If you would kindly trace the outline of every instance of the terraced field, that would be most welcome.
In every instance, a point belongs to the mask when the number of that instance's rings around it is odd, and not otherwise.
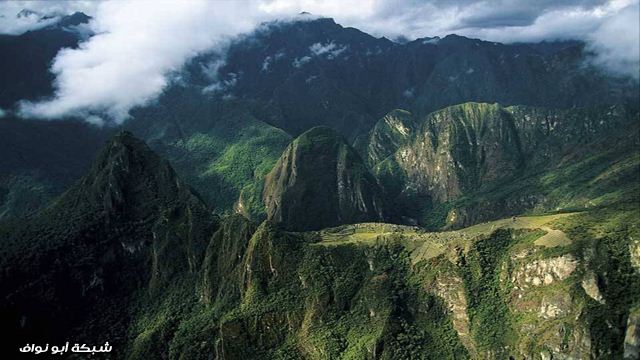
[[[571,244],[571,240],[564,232],[553,227],[553,223],[560,219],[575,215],[577,213],[563,213],[550,215],[518,217],[507,218],[475,225],[461,230],[441,232],[427,232],[417,227],[397,225],[382,223],[364,223],[342,226],[313,233],[320,236],[321,241],[313,244],[315,246],[337,246],[350,244],[357,245],[372,245],[383,242],[394,241],[402,243],[411,253],[412,262],[415,263],[435,257],[443,253],[447,247],[459,247],[466,250],[473,239],[487,235],[499,229],[539,229],[546,233],[534,241],[534,245],[548,247],[565,246]]]

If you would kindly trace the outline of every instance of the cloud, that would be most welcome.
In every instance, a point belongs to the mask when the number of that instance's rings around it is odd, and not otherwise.
[[[214,59],[208,63],[201,65],[202,71],[205,76],[210,80],[214,81],[218,81],[220,69],[227,63],[224,59]]]
[[[22,117],[53,119],[71,115],[81,116],[96,115],[117,122],[124,122],[132,108],[146,104],[156,98],[168,84],[168,74],[179,71],[186,61],[199,53],[222,46],[229,38],[251,30],[263,19],[258,12],[252,13],[241,3],[233,1],[161,1],[101,2],[97,8],[93,20],[89,25],[96,34],[76,49],[64,49],[58,53],[51,68],[56,77],[54,98],[40,102],[22,102],[19,107]]]
[[[638,77],[639,57],[638,0],[481,0],[295,0],[139,1],[78,2],[58,1],[0,3],[0,14],[16,14],[27,4],[40,13],[64,14],[76,11],[76,4],[84,4],[93,19],[88,26],[95,34],[76,49],[65,49],[59,52],[50,69],[56,77],[54,97],[40,102],[22,102],[18,108],[23,117],[54,119],[71,115],[91,117],[95,123],[124,121],[132,108],[145,105],[157,97],[186,62],[197,54],[215,49],[223,51],[228,40],[236,35],[249,32],[261,22],[272,19],[292,19],[300,12],[307,11],[315,15],[332,17],[343,26],[352,26],[374,35],[395,38],[405,37],[411,39],[455,33],[491,41],[514,42],[566,39],[584,40],[594,55],[591,62],[616,74]],[[308,55],[293,60],[292,66],[301,67],[314,56],[336,57],[346,49],[337,44],[330,42],[311,45]],[[220,66],[213,66],[207,71],[214,72],[208,91],[216,92],[233,87],[237,75],[225,74],[218,79]],[[26,27],[4,17],[0,23],[15,34]],[[279,57],[275,56],[261,64],[265,72]],[[38,22],[29,16],[32,26],[42,26]],[[427,43],[437,44],[438,38],[432,38]]]
[[[264,72],[268,71],[269,68],[271,64],[272,59],[271,56],[267,56],[264,60],[261,67],[261,71]]]
[[[325,44],[317,43],[312,44],[309,49],[313,55],[318,56],[326,55],[327,59],[333,59],[337,57],[342,53],[347,50],[347,46],[341,46],[337,45],[332,41]]]
[[[292,63],[292,66],[296,68],[300,68],[301,67],[305,64],[309,62],[311,59],[311,57],[309,56],[304,56],[300,58],[295,58]]]
[[[77,12],[83,12],[89,14],[94,12],[98,4],[94,1],[5,1],[0,3],[0,34],[18,35],[27,31],[39,29],[55,23],[63,16]]]
[[[594,63],[621,75],[630,74],[637,80],[640,75],[640,40],[637,38],[640,33],[640,22],[639,18],[640,10],[638,4],[634,6],[628,6],[621,11],[611,16],[607,17],[597,29],[589,35],[589,48],[595,52]]]

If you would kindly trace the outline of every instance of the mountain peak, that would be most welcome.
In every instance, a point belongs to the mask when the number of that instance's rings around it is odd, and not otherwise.
[[[70,200],[75,203],[82,202],[91,204],[93,208],[108,215],[121,215],[125,212],[135,212],[135,217],[145,217],[163,207],[182,202],[201,202],[178,177],[168,162],[157,155],[146,144],[127,131],[121,131],[109,140],[97,157],[87,175],[80,180],[69,192],[62,197],[63,201]],[[204,204],[198,205],[204,208]]]
[[[267,177],[265,183],[264,198],[269,220],[283,224],[285,228],[295,231],[314,230],[342,224],[366,221],[381,221],[384,217],[382,207],[382,192],[372,175],[368,171],[360,157],[335,130],[325,127],[314,127],[301,135],[289,145]]]
[[[29,9],[24,8],[26,9],[23,9],[19,12],[16,15],[17,18],[22,18],[34,16],[39,16],[41,15],[37,12]]]
[[[75,12],[75,13],[63,17],[59,20],[58,25],[63,27],[72,26],[76,26],[84,23],[88,23],[91,19],[91,17],[81,12]]]

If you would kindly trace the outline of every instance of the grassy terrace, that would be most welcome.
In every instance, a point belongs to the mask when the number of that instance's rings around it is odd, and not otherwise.
[[[435,257],[443,253],[447,246],[457,246],[466,249],[474,238],[487,235],[501,228],[516,229],[539,229],[545,231],[544,235],[535,240],[535,245],[547,247],[565,246],[570,244],[571,240],[564,232],[553,227],[553,222],[573,215],[577,213],[564,213],[559,214],[536,216],[516,217],[483,223],[459,230],[442,232],[427,232],[417,227],[379,223],[364,223],[342,226],[315,232],[322,240],[312,245],[317,246],[335,246],[351,244],[356,245],[373,245],[380,242],[395,241],[401,242],[411,253],[411,258],[413,263]]]

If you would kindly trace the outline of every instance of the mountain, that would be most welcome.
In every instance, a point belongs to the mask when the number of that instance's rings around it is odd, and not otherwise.
[[[258,225],[238,214],[218,219],[175,173],[169,164],[128,132],[120,132],[107,143],[83,179],[26,222],[0,223],[0,312],[14,349],[36,339],[52,343],[72,341],[113,344],[112,358],[142,359],[183,358],[316,358],[513,358],[538,356],[586,358],[636,356],[634,328],[638,326],[637,306],[640,283],[638,245],[637,203],[630,199],[580,212],[503,219],[455,231],[427,232],[423,228],[380,223],[362,223],[306,232],[288,232],[284,227],[299,223],[275,223],[269,219]],[[310,194],[334,195],[337,190],[324,188],[326,179],[334,186],[339,173],[350,184],[373,181],[373,176],[352,171],[367,170],[362,160],[337,132],[326,128],[313,128],[292,142],[267,178],[267,184],[293,184],[293,188],[265,185],[265,196],[271,189],[316,190]],[[493,105],[475,104],[443,113],[460,115],[476,106],[494,115],[505,109]],[[322,208],[299,208],[320,221]],[[320,164],[333,164],[320,173],[313,171]],[[385,123],[398,123],[387,117]],[[288,178],[296,181],[273,181]]]
[[[2,239],[1,282],[3,326],[11,335],[10,342],[16,344],[36,338],[52,342],[68,341],[71,337],[100,339],[115,344],[125,344],[128,321],[140,293],[161,291],[192,271],[202,260],[208,237],[217,225],[217,219],[187,185],[180,180],[167,162],[156,155],[142,142],[126,132],[120,132],[108,142],[93,163],[88,173],[63,194],[29,220],[5,224],[0,233]]]
[[[632,80],[612,77],[589,64],[589,55],[580,42],[566,42],[531,44],[501,44],[451,35],[440,39],[420,39],[403,44],[376,38],[352,28],[344,28],[329,18],[303,21],[266,23],[255,32],[231,42],[224,54],[215,52],[198,56],[184,67],[181,82],[171,85],[154,105],[135,109],[124,127],[148,142],[153,149],[176,165],[176,170],[222,213],[237,211],[238,205],[249,202],[254,210],[243,213],[258,221],[264,219],[263,203],[254,194],[246,201],[248,193],[255,194],[263,177],[244,174],[264,174],[291,139],[316,126],[327,126],[341,133],[350,145],[359,148],[379,119],[394,109],[406,109],[418,120],[441,108],[471,101],[561,109],[632,103],[638,96],[637,83]],[[236,157],[239,164],[252,164],[241,176],[228,176],[215,164],[224,161],[226,151],[208,150],[208,157],[195,156],[182,144],[201,139],[217,145],[221,133],[228,138],[220,148],[240,138],[244,131],[236,123],[244,124],[246,118],[254,120],[271,135],[274,129],[284,132],[277,136],[259,137],[265,142],[261,148],[269,154],[260,160],[247,154]],[[222,197],[205,183],[210,180],[217,181],[222,177],[226,183]],[[239,130],[233,133],[226,128]]]
[[[156,102],[132,110],[130,119],[122,126],[148,143],[152,149],[171,162],[178,173],[198,191],[206,202],[221,214],[239,212],[258,222],[266,217],[261,195],[263,179],[292,138],[316,126],[328,126],[338,131],[358,150],[379,119],[394,109],[406,109],[417,120],[445,107],[471,101],[562,109],[632,103],[638,98],[638,82],[610,76],[589,64],[589,54],[580,42],[572,41],[531,44],[502,44],[452,35],[441,38],[426,38],[400,43],[371,36],[356,29],[343,27],[328,18],[296,20],[265,23],[254,32],[231,41],[225,53],[214,52],[198,55],[181,70],[181,81],[172,82]],[[0,93],[0,108],[9,109],[20,99],[32,100],[51,94],[52,76],[47,69],[58,50],[64,47],[75,47],[85,34],[74,26],[88,20],[81,14],[76,14],[49,27],[17,36],[4,36],[6,54],[0,75],[6,85]],[[30,209],[44,205],[51,197],[31,201]],[[23,215],[25,210],[10,209],[7,214]],[[49,187],[66,188],[69,183],[55,183]]]
[[[415,121],[411,113],[405,110],[396,109],[390,112],[377,122],[364,139],[357,139],[354,146],[357,148],[366,147],[359,151],[366,155],[367,162],[370,166],[374,166],[393,154],[410,139],[414,131]]]
[[[324,18],[315,20],[267,23],[252,34],[232,43],[223,58],[219,53],[205,54],[195,59],[186,68],[188,83],[199,87],[215,100],[232,97],[250,103],[256,117],[296,136],[314,126],[323,125],[336,129],[350,141],[371,128],[377,120],[394,108],[406,109],[420,117],[444,107],[470,101],[565,108],[636,100],[638,90],[633,81],[613,78],[589,65],[589,55],[580,42],[528,44],[503,44],[450,35],[440,39],[421,39],[401,44],[382,38],[376,38],[352,28],[344,28],[330,19]]]
[[[403,137],[388,125],[398,111],[393,112],[379,121],[372,131],[364,148],[363,156],[368,159],[379,182],[396,202],[395,208],[405,210],[404,216],[411,218],[424,225],[458,227],[528,211],[537,212],[564,210],[599,206],[638,196],[638,124],[639,114],[637,106],[605,106],[565,110],[520,106],[503,107],[497,104],[467,103],[450,107],[429,114],[412,127],[403,126]],[[385,147],[396,151],[384,158],[380,154]]]
[[[341,136],[333,130],[325,127],[316,127],[302,134],[289,145],[265,180],[264,197],[268,220],[283,224],[287,229],[299,231],[306,230],[316,230],[341,224],[368,221],[383,221],[384,215],[383,193],[355,150],[349,146]]]
[[[201,98],[200,93],[176,94],[176,101],[185,105],[179,115],[167,123],[163,117],[175,110],[172,106],[159,105],[153,112],[153,116],[144,121],[133,121],[123,126],[140,137],[146,139],[150,146],[160,154],[170,160],[177,172],[197,190],[208,205],[220,214],[238,212],[256,221],[262,221],[266,216],[262,196],[264,179],[291,140],[291,136],[279,129],[265,123],[249,114],[237,104],[218,104],[209,102]]]

